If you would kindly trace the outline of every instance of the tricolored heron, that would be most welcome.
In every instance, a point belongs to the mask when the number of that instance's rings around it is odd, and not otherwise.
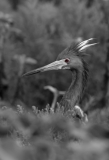
[[[56,108],[55,109],[57,102],[59,96],[63,96],[65,93],[65,91],[60,91],[52,86],[45,86],[44,89],[47,89],[52,92],[54,97],[53,98],[52,105],[51,103],[51,108],[50,108],[52,112],[55,112]],[[84,112],[80,107],[80,106],[77,105],[75,106],[74,107],[75,116],[82,120],[86,122],[88,121],[88,117],[87,116]]]
[[[27,76],[42,72],[48,71],[51,70],[69,70],[76,73],[75,79],[76,80],[72,82],[69,88],[64,95],[60,103],[61,106],[63,106],[65,111],[70,110],[68,109],[72,109],[77,105],[78,105],[80,101],[84,91],[88,77],[88,67],[87,63],[85,59],[86,54],[85,49],[98,43],[88,43],[94,39],[92,38],[89,39],[84,41],[83,41],[77,44],[72,44],[59,54],[56,61],[49,64],[45,66],[31,71],[24,74],[23,76]]]

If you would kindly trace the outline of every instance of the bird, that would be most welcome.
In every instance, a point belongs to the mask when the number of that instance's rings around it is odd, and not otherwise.
[[[65,93],[65,91],[60,91],[56,88],[55,88],[52,86],[47,85],[49,86],[44,86],[44,89],[47,89],[52,92],[54,97],[53,98],[53,99],[50,110],[54,113],[56,110],[56,106],[58,97],[64,95]],[[88,122],[88,117],[86,113],[84,113],[84,112],[81,108],[80,106],[76,105],[74,107],[75,117],[84,121],[84,122]]]
[[[44,89],[47,89],[52,92],[54,97],[53,96],[53,100],[51,105],[51,109],[54,113],[56,105],[58,97],[61,96],[63,96],[65,93],[65,91],[60,91],[56,88],[55,88],[52,86],[45,86]]]
[[[87,55],[86,49],[99,43],[95,43],[91,42],[96,38],[91,38],[78,43],[72,43],[60,53],[55,61],[49,64],[44,66],[37,69],[35,69],[24,74],[23,77],[31,75],[42,72],[53,70],[70,70],[73,74],[75,71],[75,76],[74,80],[72,80],[71,84],[67,91],[65,93],[60,102],[60,107],[61,105],[63,109],[64,107],[64,112],[68,112],[66,111],[71,110],[77,105],[78,106],[82,98],[82,96],[86,87],[88,79],[88,76],[89,70],[86,58],[88,54]]]

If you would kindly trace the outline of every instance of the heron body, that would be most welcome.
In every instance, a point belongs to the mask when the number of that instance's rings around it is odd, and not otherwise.
[[[72,109],[76,106],[74,105],[78,105],[80,101],[84,91],[88,77],[88,67],[85,58],[86,55],[87,57],[86,51],[85,53],[86,48],[87,48],[96,44],[98,43],[94,43],[90,44],[89,42],[93,40],[93,38],[90,38],[90,39],[83,41],[80,43],[76,44],[72,44],[59,54],[56,61],[49,64],[45,66],[34,70],[24,74],[23,76],[26,76],[34,74],[41,72],[43,72],[51,70],[61,70],[65,69],[66,70],[70,70],[71,72],[75,72],[75,80],[73,80],[69,88],[64,95],[60,103],[61,106],[63,106],[65,111],[70,110],[68,109]]]
[[[58,97],[65,94],[65,92],[64,91],[60,91],[52,86],[45,86],[44,89],[47,89],[52,92],[54,97],[53,98],[53,99],[50,110],[53,112],[57,111],[56,110],[56,105]],[[74,109],[72,110],[76,113],[75,114],[76,119],[77,117],[83,121],[88,122],[88,117],[87,116],[80,107],[81,106],[75,105]]]

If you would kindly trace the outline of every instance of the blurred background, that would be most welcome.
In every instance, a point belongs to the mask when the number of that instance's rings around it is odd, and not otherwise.
[[[67,160],[74,159],[79,160],[83,159],[108,160],[109,154],[109,91],[109,11],[109,0],[0,0],[0,160],[28,160],[32,159],[41,160]],[[34,69],[45,65],[56,60],[58,54],[73,42],[79,42],[93,37],[97,39],[98,45],[87,49],[87,60],[90,71],[88,85],[80,105],[83,110],[88,114],[89,120],[89,124],[75,124],[71,117],[68,114],[66,117],[60,116],[54,113],[45,113],[43,109],[45,108],[48,103],[52,105],[54,94],[53,88],[50,90],[50,85],[58,90],[56,90],[58,102],[70,85],[72,76],[70,72],[66,71],[51,71],[24,78],[21,77],[23,74]],[[99,122],[96,125],[95,122]]]
[[[44,108],[47,103],[52,103],[53,95],[49,90],[44,90],[44,86],[50,85],[62,91],[66,91],[71,81],[71,73],[67,71],[52,71],[41,74],[39,74],[25,78],[21,78],[21,75],[26,72],[39,67],[47,64],[55,60],[59,53],[73,42],[79,42],[86,39],[93,37],[97,39],[98,45],[87,50],[89,70],[90,70],[88,86],[84,95],[81,106],[84,110],[92,112],[94,110],[99,108],[102,109],[109,106],[109,34],[108,36],[109,30],[108,20],[109,12],[109,1],[107,0],[48,0],[0,0],[0,76],[0,90],[1,106],[5,103],[12,104],[10,105],[21,104],[27,107],[36,106],[40,109]]]

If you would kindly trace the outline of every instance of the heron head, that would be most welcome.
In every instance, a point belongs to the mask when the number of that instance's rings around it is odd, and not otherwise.
[[[86,49],[97,44],[98,43],[89,43],[95,38],[90,38],[90,39],[83,41],[79,43],[74,44],[76,43],[74,43],[72,44],[62,52],[60,53],[57,59],[58,60],[63,60],[66,64],[67,65],[63,65],[62,68],[63,69],[70,69],[68,70],[78,69],[85,64],[85,56],[87,56]]]
[[[84,54],[85,49],[98,43],[94,43],[90,44],[88,43],[94,39],[92,38],[87,40],[81,42],[81,43],[74,45],[74,44],[67,48],[59,54],[59,55],[56,61],[53,62],[45,66],[31,71],[24,74],[23,76],[27,76],[41,72],[43,72],[53,70],[60,70],[62,69],[71,70],[81,66],[82,64],[81,58]]]

